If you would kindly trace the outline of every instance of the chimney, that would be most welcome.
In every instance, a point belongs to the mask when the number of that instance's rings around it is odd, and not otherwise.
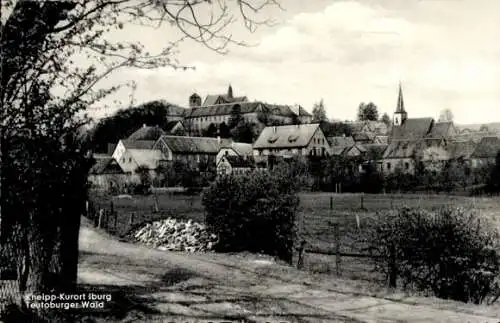
[[[277,127],[275,126],[273,126],[273,132],[276,133],[277,131]]]
[[[143,127],[144,128],[148,127],[147,126],[144,122]]]
[[[221,140],[220,136],[217,136],[217,142],[219,146],[221,144]]]
[[[342,137],[346,137],[346,134],[344,133],[343,132]]]

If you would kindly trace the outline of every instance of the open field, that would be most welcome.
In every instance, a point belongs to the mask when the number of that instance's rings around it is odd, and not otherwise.
[[[306,247],[310,251],[306,256],[304,267],[315,272],[335,273],[335,256],[323,254],[332,254],[335,250],[335,242],[334,223],[339,223],[340,235],[340,250],[344,253],[362,253],[363,226],[367,224],[368,220],[389,210],[406,206],[430,209],[445,206],[459,206],[467,208],[474,208],[486,218],[493,221],[496,227],[500,228],[500,197],[472,197],[437,195],[375,195],[316,193],[300,193],[300,211],[298,219],[302,234],[307,243]],[[133,213],[133,224],[138,224],[157,219],[168,217],[184,219],[192,219],[199,222],[203,222],[204,214],[200,196],[193,196],[162,194],[155,196],[134,196],[130,198],[122,198],[97,196],[93,199],[98,207],[109,209],[112,201],[114,209],[117,213],[117,233],[123,236],[131,227],[130,218]],[[349,274],[353,277],[364,279],[374,279],[371,266],[368,259],[349,257],[342,257],[342,274]],[[156,199],[159,211],[154,213]],[[359,219],[360,229],[356,224],[356,215]],[[114,227],[114,220],[110,218],[110,225]]]

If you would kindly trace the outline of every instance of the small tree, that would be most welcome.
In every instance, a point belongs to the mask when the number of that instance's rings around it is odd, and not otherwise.
[[[292,258],[295,236],[295,222],[296,214],[299,203],[296,184],[290,177],[287,169],[276,167],[273,171],[265,172],[259,172],[243,175],[231,176],[221,176],[203,193],[202,202],[206,212],[206,223],[209,230],[218,235],[219,239],[216,250],[224,252],[239,251],[262,252],[275,256],[290,263]]]
[[[489,127],[486,125],[481,125],[480,129],[478,130],[481,132],[489,132]]]
[[[212,123],[211,122],[207,129],[202,130],[202,136],[207,137],[215,137],[217,136],[219,131],[218,130],[216,125]]]
[[[500,256],[498,252],[498,233],[489,222],[472,211],[456,208],[444,208],[432,211],[405,208],[398,211],[389,213],[379,218],[380,222],[374,223],[369,240],[372,248],[380,257],[374,259],[378,269],[392,277],[392,283],[396,283],[394,278],[398,275],[406,288],[414,288],[421,291],[431,292],[438,297],[466,302],[482,303],[487,297],[498,292],[498,280],[500,273]]]
[[[244,122],[244,118],[243,118],[241,110],[241,106],[239,104],[235,104],[232,108],[231,113],[228,124],[228,126],[231,130],[232,129],[239,125],[242,122]]]
[[[139,191],[145,194],[149,192],[153,181],[152,178],[149,168],[145,165],[140,165],[135,171],[136,174],[138,174],[140,181]]]
[[[227,126],[225,122],[223,122],[219,124],[219,134],[221,138],[230,138],[231,136],[230,128]]]
[[[256,139],[256,134],[254,130],[255,125],[251,123],[247,122],[243,120],[230,131],[232,139],[237,142],[249,143],[253,143],[254,139]]]
[[[440,113],[438,121],[441,122],[451,122],[454,120],[454,116],[452,110],[450,109],[443,109]]]
[[[315,122],[327,121],[328,119],[327,117],[323,99],[322,99],[317,103],[315,103],[312,110],[313,120]]]
[[[381,118],[380,121],[381,121],[388,127],[390,127],[392,123],[391,119],[387,113],[384,113]]]
[[[374,121],[378,120],[379,116],[377,107],[374,103],[370,102],[366,104],[362,102],[358,107],[358,120],[361,121]]]
[[[500,192],[500,151],[498,151],[496,155],[495,161],[495,165],[493,166],[489,177],[487,182],[488,186],[490,192],[496,192],[496,193]]]

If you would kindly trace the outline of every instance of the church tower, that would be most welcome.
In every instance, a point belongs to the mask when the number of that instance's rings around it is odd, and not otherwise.
[[[227,98],[231,100],[232,98],[233,100],[233,90],[231,85],[229,85],[227,94]]]
[[[393,117],[393,125],[396,126],[400,126],[404,124],[404,123],[407,119],[407,113],[405,110],[403,97],[401,83],[399,85],[399,91],[398,96],[397,107]]]

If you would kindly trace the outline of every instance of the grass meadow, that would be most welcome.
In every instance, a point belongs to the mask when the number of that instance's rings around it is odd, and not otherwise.
[[[300,209],[298,219],[298,225],[301,235],[305,239],[307,251],[304,262],[305,269],[319,273],[336,273],[336,263],[334,254],[336,247],[336,240],[334,227],[335,223],[339,224],[340,249],[342,253],[362,253],[363,244],[362,239],[364,226],[368,225],[369,221],[378,216],[383,216],[384,212],[403,207],[418,207],[430,209],[446,206],[458,206],[474,209],[500,229],[500,197],[473,197],[438,195],[351,194],[314,193],[309,192],[300,194]],[[129,198],[120,198],[95,194],[92,199],[97,207],[109,209],[112,205],[117,214],[116,221],[116,234],[123,236],[133,227],[149,221],[170,217],[181,219],[191,219],[198,222],[204,222],[204,213],[200,195],[189,196],[164,193],[155,195],[143,196],[133,196]],[[368,258],[348,257],[343,256],[341,260],[341,274],[353,278],[372,280],[378,278],[371,271],[371,264]],[[115,219],[111,218],[108,223],[113,228]],[[158,213],[155,206],[158,205]]]

